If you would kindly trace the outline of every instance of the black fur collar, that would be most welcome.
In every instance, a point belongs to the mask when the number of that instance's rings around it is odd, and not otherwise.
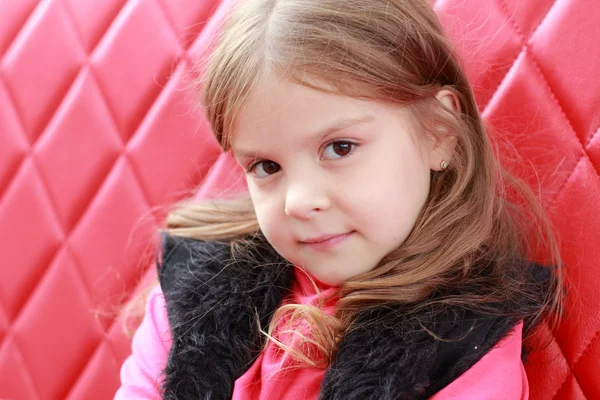
[[[160,284],[164,293],[173,341],[164,373],[163,398],[171,400],[202,399],[218,400],[231,398],[235,381],[252,365],[264,344],[260,329],[267,329],[271,316],[289,290],[293,277],[293,266],[280,257],[265,240],[257,241],[243,259],[233,257],[228,243],[198,241],[163,235],[162,256],[158,263]],[[437,315],[435,322],[405,317],[399,307],[380,307],[361,313],[358,327],[345,335],[334,360],[327,370],[320,391],[319,399],[413,399],[428,398],[454,380],[474,364],[516,325],[518,318],[489,317],[458,309],[449,309]],[[423,326],[443,338],[465,338],[450,342],[437,340],[424,330]]]

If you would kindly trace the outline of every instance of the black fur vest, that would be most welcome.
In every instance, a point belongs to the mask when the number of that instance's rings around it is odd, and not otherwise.
[[[164,374],[163,399],[175,400],[202,399],[218,400],[231,398],[235,380],[249,368],[262,349],[264,342],[259,326],[266,330],[271,316],[289,290],[293,276],[293,267],[283,259],[264,241],[253,244],[243,259],[233,255],[228,243],[185,239],[163,235],[162,248],[157,261],[160,283],[165,296],[169,323],[173,340]],[[491,316],[451,307],[437,314],[434,322],[431,318],[406,318],[401,306],[393,307],[387,306],[364,311],[358,318],[358,328],[344,335],[334,359],[326,372],[320,388],[320,399],[350,400],[355,399],[423,399],[432,396],[470,368],[519,322],[519,318]],[[423,327],[442,338],[460,338],[450,341],[434,339]]]

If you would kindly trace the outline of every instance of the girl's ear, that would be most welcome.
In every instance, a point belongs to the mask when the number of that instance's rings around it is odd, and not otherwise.
[[[449,132],[448,129],[445,125],[441,125],[437,128],[438,132],[434,135],[432,143],[430,145],[430,169],[432,170],[439,171],[444,169],[452,163],[452,157],[456,144],[457,137]],[[454,91],[447,89],[441,89],[436,95],[437,100],[441,102],[445,107],[457,115],[459,115],[461,111],[460,103],[458,98]]]
[[[449,89],[441,89],[436,95],[437,100],[441,102],[445,107],[452,111],[456,113],[460,113],[461,109],[459,100],[455,92]]]

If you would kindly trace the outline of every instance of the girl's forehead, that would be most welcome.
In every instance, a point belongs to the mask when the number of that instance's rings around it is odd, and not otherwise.
[[[399,121],[409,129],[411,116],[409,110],[405,107],[369,100],[364,100],[316,89],[294,82],[280,80],[264,86],[251,93],[238,119],[230,141],[232,148],[237,155],[245,154],[247,149],[255,149],[259,147],[268,147],[273,140],[283,135],[289,138],[294,138],[298,143],[323,141],[331,135],[341,132],[354,132],[366,126],[375,126],[383,121]]]
[[[367,113],[375,115],[388,113],[393,110],[401,114],[406,113],[400,106],[388,104],[373,100],[361,99],[338,93],[329,88],[323,90],[286,79],[277,78],[255,86],[249,93],[237,115],[238,128],[248,129],[253,126],[263,127],[272,125],[283,124],[282,128],[293,128],[297,125],[309,127],[329,122],[334,119],[362,119],[357,117]]]
[[[241,132],[270,129],[286,131],[298,128],[304,131],[315,132],[323,129],[325,125],[332,125],[334,119],[349,119],[360,115],[364,109],[375,115],[380,112],[371,100],[361,99],[343,93],[336,87],[345,85],[344,82],[329,81],[324,77],[305,72],[278,69],[274,67],[268,67],[256,76],[255,80],[251,83],[248,91],[230,114],[231,128],[226,134],[227,144],[232,145]]]
[[[270,84],[257,90],[249,96],[245,105],[239,114],[235,135],[265,131],[294,132],[294,133],[307,132],[317,133],[326,127],[334,125],[336,121],[345,120],[347,125],[352,120],[360,120],[365,118],[367,114],[375,114],[377,110],[362,104],[361,101],[344,96],[328,93],[290,82],[279,82]]]

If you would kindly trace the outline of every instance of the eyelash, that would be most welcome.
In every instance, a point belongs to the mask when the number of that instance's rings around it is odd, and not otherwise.
[[[339,159],[346,158],[353,155],[355,149],[360,146],[359,144],[348,140],[335,140],[328,143],[324,146],[323,151],[329,147],[336,144],[349,144],[351,147],[350,152],[347,154],[334,159]],[[275,173],[269,175],[265,177],[260,177],[256,176],[255,171],[256,167],[262,163],[271,160],[258,160],[253,163],[246,169],[246,173],[252,173],[255,179],[264,179],[269,177]],[[320,160],[324,160],[322,156],[321,156]]]

